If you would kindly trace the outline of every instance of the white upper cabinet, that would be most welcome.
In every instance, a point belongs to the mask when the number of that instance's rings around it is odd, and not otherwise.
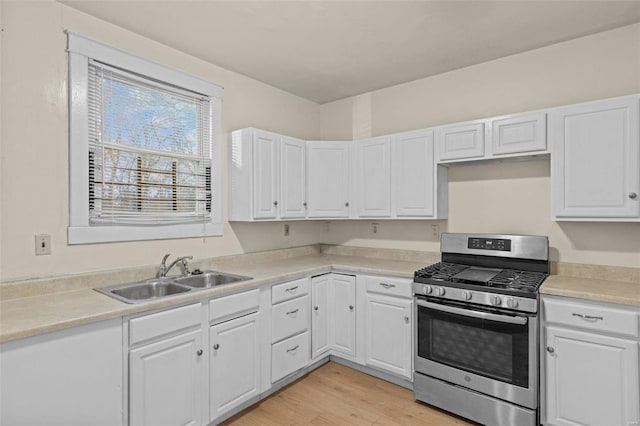
[[[351,213],[351,152],[352,142],[321,142],[307,142],[307,152],[308,218],[348,218]]]
[[[300,218],[306,218],[305,172],[306,158],[305,159],[306,143],[301,140],[257,129],[248,128],[232,132],[230,140],[229,155],[229,221],[270,220]]]
[[[492,155],[499,155],[543,151],[547,150],[546,125],[546,114],[541,112],[535,113],[521,114],[491,120],[491,125]]]
[[[551,157],[551,174],[553,201],[553,216],[558,219],[591,219],[640,218],[640,176],[639,97],[628,97],[581,104],[553,110],[549,115],[549,134],[552,152]]]
[[[357,179],[358,213],[359,217],[389,217],[391,213],[391,136],[383,136],[355,142]]]
[[[253,137],[253,215],[254,219],[275,219],[278,214],[279,184],[278,168],[279,152],[279,136],[275,134],[255,129]]]
[[[306,187],[305,183],[306,171],[306,142],[302,140],[296,139],[290,137],[282,136],[280,147],[280,218],[304,218],[306,215]]]
[[[437,167],[434,160],[433,131],[429,129],[425,129],[392,135],[392,216],[402,218],[447,218],[447,169],[443,167]]]
[[[438,157],[439,161],[448,160],[471,159],[485,156],[485,122],[467,122],[441,127],[436,130],[436,144],[438,151]]]

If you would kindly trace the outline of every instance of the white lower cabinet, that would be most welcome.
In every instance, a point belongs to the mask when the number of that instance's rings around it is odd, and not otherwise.
[[[271,383],[274,383],[308,365],[310,354],[309,311],[308,278],[276,285],[272,287],[271,332]]]
[[[311,281],[312,303],[312,358],[317,358],[331,351],[351,356],[356,356],[356,276],[331,273],[313,277]]]
[[[391,372],[409,379],[413,376],[411,363],[412,355],[412,337],[411,330],[412,302],[408,300],[385,296],[368,294],[366,301],[367,317],[366,332],[366,364]]]
[[[366,286],[366,323],[364,328],[365,336],[365,361],[367,365],[386,371],[410,380],[412,379],[412,362],[413,354],[412,349],[413,323],[412,319],[413,303],[410,279],[368,276],[364,277]]]
[[[628,308],[620,308],[609,305],[576,302],[575,300],[566,303],[562,300],[545,298],[543,302],[545,306],[545,323],[544,332],[543,348],[544,352],[544,399],[546,415],[542,422],[547,425],[572,426],[580,425],[605,426],[627,426],[640,424],[640,416],[638,336],[638,312]],[[619,337],[620,330],[632,330],[637,334],[633,337]],[[608,324],[618,324],[621,328],[606,329]],[[629,324],[620,323],[621,319]]]
[[[0,424],[10,426],[54,425],[75,426],[115,426],[123,424],[123,384],[122,319],[118,318],[45,334],[2,343],[0,347]]]
[[[210,362],[210,397],[211,422],[229,410],[258,395],[259,391],[260,363],[259,330],[257,325],[258,313],[253,313],[215,325],[211,327],[209,340],[211,353]]]
[[[129,358],[129,369],[130,424],[154,426],[163,425],[171,426],[178,425],[187,425],[192,426],[206,424],[203,414],[204,395],[202,391],[205,375],[203,355],[202,333],[199,329],[131,350]]]

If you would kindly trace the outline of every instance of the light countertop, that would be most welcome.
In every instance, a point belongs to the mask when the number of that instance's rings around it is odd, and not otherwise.
[[[98,321],[125,316],[151,310],[215,297],[307,276],[316,275],[334,271],[412,278],[414,271],[430,264],[423,259],[402,260],[387,258],[332,254],[307,253],[299,256],[278,258],[267,258],[257,261],[255,257],[239,255],[230,260],[223,258],[211,260],[206,266],[210,269],[253,277],[253,279],[200,291],[196,291],[138,304],[128,304],[94,291],[93,287],[99,286],[88,276],[83,288],[44,294],[33,294],[33,288],[22,297],[0,299],[0,343]],[[640,283],[581,278],[552,274],[541,287],[541,293],[640,307]]]

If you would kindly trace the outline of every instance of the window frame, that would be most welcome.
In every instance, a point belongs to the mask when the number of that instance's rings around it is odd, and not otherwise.
[[[68,42],[67,48],[69,69],[69,217],[68,240],[69,245],[80,244],[213,236],[221,236],[223,232],[222,212],[221,127],[222,86],[216,84],[172,67],[154,62],[67,30]],[[211,187],[212,193],[211,222],[188,224],[129,226],[89,225],[89,170],[88,159],[89,151],[88,134],[88,74],[90,58],[109,65],[209,97],[211,115],[210,119],[211,155]]]

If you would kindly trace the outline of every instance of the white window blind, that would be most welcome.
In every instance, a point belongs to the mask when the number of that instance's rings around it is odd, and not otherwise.
[[[212,216],[211,156],[211,105],[208,97],[115,68],[90,59],[88,77],[88,129],[89,195],[88,199],[89,225],[132,225],[141,226],[201,223],[210,222]]]

